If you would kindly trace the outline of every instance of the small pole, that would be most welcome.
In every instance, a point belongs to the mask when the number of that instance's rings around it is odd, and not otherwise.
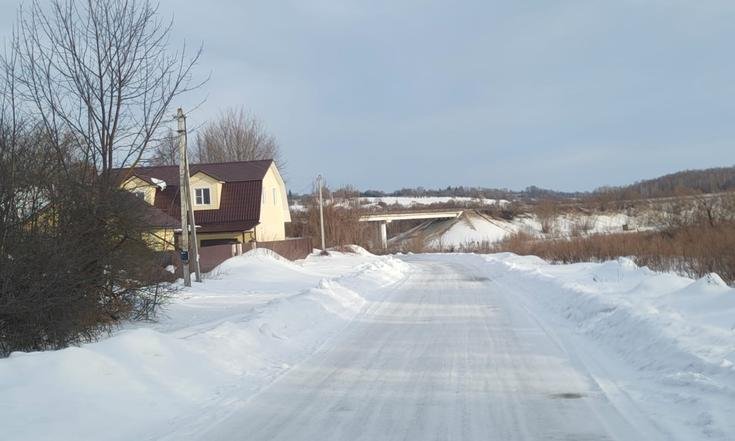
[[[188,216],[189,196],[187,190],[187,176],[186,169],[188,168],[186,158],[185,117],[181,108],[177,109],[178,131],[179,157],[179,177],[180,189],[179,187],[181,210],[181,232],[180,251],[184,281],[185,286],[191,287],[191,276],[189,268],[189,235]]]
[[[320,173],[317,178],[319,195],[320,224],[321,236],[321,244],[322,252],[326,252],[325,241],[324,225],[323,208],[323,202],[322,191],[323,179]]]

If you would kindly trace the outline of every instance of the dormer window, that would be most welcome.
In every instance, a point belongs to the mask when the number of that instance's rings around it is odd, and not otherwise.
[[[146,194],[144,191],[134,191],[133,194],[137,197],[142,200],[145,200]]]
[[[210,190],[209,188],[195,188],[195,205],[208,205],[211,203]]]

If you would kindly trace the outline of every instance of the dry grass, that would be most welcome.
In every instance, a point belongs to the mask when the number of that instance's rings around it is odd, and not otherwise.
[[[735,223],[723,223],[715,226],[705,225],[693,225],[655,232],[622,233],[576,237],[567,239],[539,240],[523,234],[515,235],[503,242],[477,251],[495,252],[508,251],[523,255],[535,255],[556,263],[570,263],[588,261],[602,261],[630,255],[637,263],[658,271],[672,271],[694,277],[700,277],[714,271],[730,284],[735,283]]]
[[[369,250],[375,248],[374,244],[378,244],[376,239],[377,227],[371,223],[359,222],[360,211],[355,209],[335,206],[327,203],[324,207],[324,218],[325,240],[327,248],[340,247],[355,244]],[[305,212],[292,213],[292,221],[287,228],[287,236],[292,237],[310,237],[314,246],[321,247],[319,210],[316,204],[309,204]]]

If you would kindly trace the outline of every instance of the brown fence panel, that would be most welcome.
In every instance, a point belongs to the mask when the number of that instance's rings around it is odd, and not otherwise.
[[[199,258],[201,270],[203,273],[209,272],[224,261],[241,253],[246,252],[250,249],[250,244],[224,244],[204,247],[199,248]],[[257,247],[262,248],[269,249],[290,260],[294,260],[303,259],[313,251],[311,239],[307,238],[290,238],[281,241],[257,242]],[[181,264],[178,252],[173,253],[169,253],[171,262],[176,266],[178,276],[181,276]],[[190,270],[194,272],[194,267],[190,266]],[[193,266],[193,261],[189,263]]]
[[[205,273],[210,271],[226,260],[237,255],[237,246],[234,244],[224,244],[222,245],[218,245],[199,248],[199,259],[201,271]],[[171,254],[172,262],[176,267],[176,272],[177,276],[181,277],[181,263],[178,251]],[[194,271],[193,261],[190,261],[190,271]]]
[[[288,239],[280,241],[257,242],[255,247],[269,249],[290,260],[296,260],[306,258],[313,250],[312,243],[310,238],[288,238]]]
[[[236,244],[221,244],[223,245],[218,245],[203,247],[199,248],[199,255],[200,267],[202,272],[208,272],[226,260],[237,255]]]

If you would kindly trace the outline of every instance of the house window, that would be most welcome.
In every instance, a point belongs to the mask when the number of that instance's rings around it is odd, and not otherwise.
[[[133,194],[137,197],[143,200],[145,200],[146,193],[143,191],[134,191]]]
[[[276,205],[276,188],[274,188],[272,189],[273,201],[274,205]]]
[[[211,203],[210,194],[210,188],[195,188],[195,205],[208,205]]]

